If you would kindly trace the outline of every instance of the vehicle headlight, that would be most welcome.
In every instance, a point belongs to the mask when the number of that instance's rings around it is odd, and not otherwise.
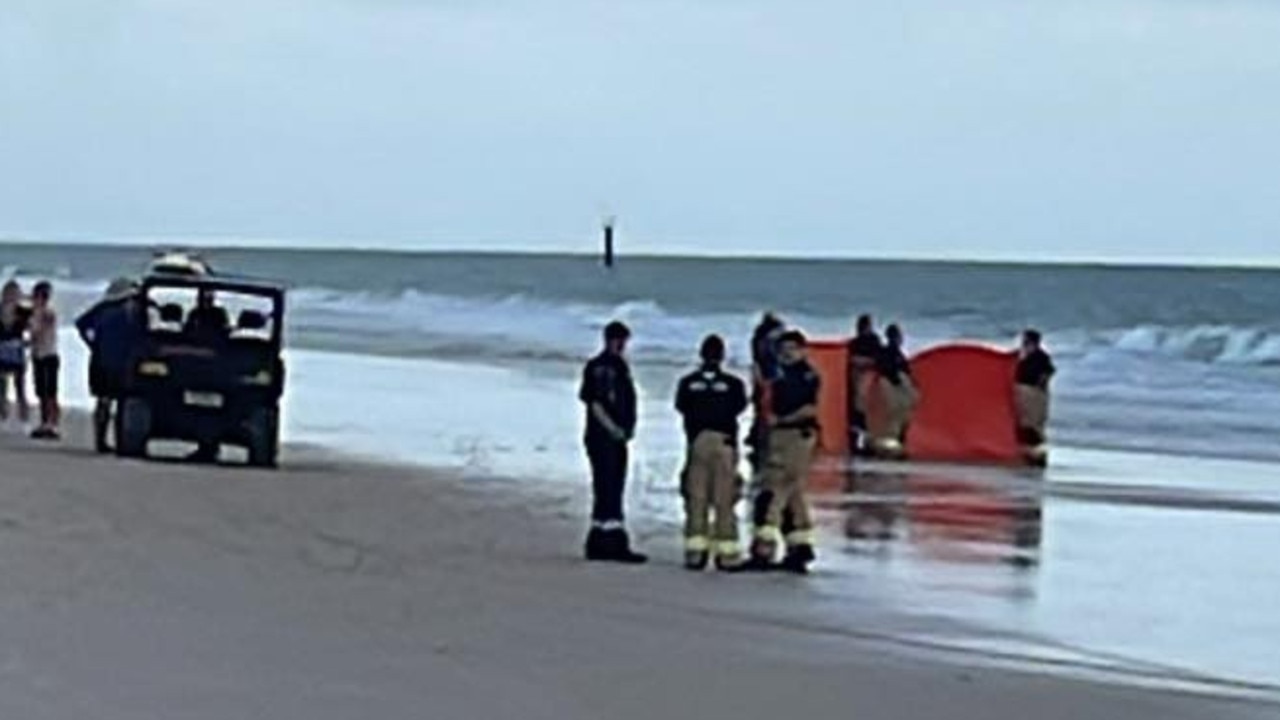
[[[166,363],[159,361],[144,361],[138,364],[137,372],[140,375],[155,377],[167,377],[169,374],[169,369]]]

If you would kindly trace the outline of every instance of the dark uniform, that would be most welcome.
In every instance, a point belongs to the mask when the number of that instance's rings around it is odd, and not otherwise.
[[[911,373],[910,364],[900,346],[893,343],[886,343],[880,355],[877,364],[877,371],[880,376],[880,387],[885,400],[887,420],[884,439],[901,444],[905,442],[905,437],[911,414],[917,401],[917,394]]]
[[[584,369],[579,395],[586,408],[585,444],[592,471],[593,494],[592,525],[588,536],[586,552],[589,559],[617,559],[630,554],[629,540],[625,529],[623,502],[628,461],[628,442],[634,433],[637,414],[637,394],[629,367],[624,357],[605,351],[589,361]],[[599,405],[626,437],[618,437],[594,415],[592,405]]]
[[[795,560],[802,566],[813,558],[813,524],[805,490],[813,453],[817,440],[818,422],[813,417],[794,421],[777,420],[770,430],[767,462],[764,472],[763,485],[770,498],[763,517],[757,521],[753,551],[757,560],[771,559],[776,549],[784,514],[788,514],[793,526],[785,533],[788,561]],[[786,418],[804,407],[817,404],[821,379],[806,360],[782,368],[782,372],[772,387],[771,408],[775,418]]]
[[[860,332],[848,345],[848,377],[847,400],[849,411],[849,437],[851,450],[858,450],[868,429],[866,394],[867,378],[874,376],[874,371],[883,352],[883,344],[875,331]]]
[[[709,554],[714,556],[720,566],[736,564],[741,557],[735,510],[738,494],[736,465],[737,460],[738,419],[748,405],[745,383],[714,364],[708,364],[680,380],[674,405],[683,418],[688,447],[686,463],[682,476],[682,493],[686,507],[685,547],[690,567],[703,567]],[[708,512],[714,506],[715,530],[708,538]]]
[[[1042,349],[1038,348],[1025,354],[1017,363],[1015,392],[1018,409],[1020,441],[1025,445],[1036,446],[1044,444],[1049,408],[1049,383],[1056,370],[1051,357]]]

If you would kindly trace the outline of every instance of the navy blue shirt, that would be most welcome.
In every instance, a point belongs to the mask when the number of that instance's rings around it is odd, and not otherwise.
[[[738,418],[747,408],[746,384],[741,380],[715,366],[706,366],[684,377],[679,382],[675,403],[676,410],[683,416],[687,439],[691,442],[701,433],[708,430],[728,435],[736,442],[739,430]]]
[[[877,372],[894,385],[901,385],[903,376],[911,377],[911,371],[909,362],[901,348],[887,343],[878,359],[877,366]]]
[[[603,351],[587,363],[584,369],[578,398],[586,405],[586,441],[616,440],[591,412],[591,404],[600,404],[612,421],[629,434],[634,433],[637,415],[637,394],[629,366],[623,357]]]
[[[779,377],[772,385],[772,410],[775,416],[780,418],[793,414],[805,406],[817,404],[821,378],[806,360],[794,364],[782,366]],[[817,427],[817,419],[807,419],[793,423],[780,423],[778,427],[805,428]]]
[[[92,307],[77,319],[76,324],[79,333],[91,350],[94,360],[108,367],[124,369],[140,346],[144,335],[140,319],[133,303],[123,300],[112,302],[102,302]]]

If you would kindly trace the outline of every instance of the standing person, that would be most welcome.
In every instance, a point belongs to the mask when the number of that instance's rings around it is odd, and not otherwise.
[[[864,387],[868,382],[868,378],[873,377],[883,349],[883,344],[874,326],[872,315],[864,314],[857,318],[855,335],[848,345],[848,373],[847,400],[849,411],[849,446],[852,453],[856,454],[869,450],[868,424],[866,395]]]
[[[767,403],[768,387],[778,374],[778,339],[785,330],[785,323],[772,311],[764,313],[752,336],[751,343],[753,384],[751,397],[754,411],[753,423],[748,434],[748,445],[752,448],[748,458],[754,471],[758,471],[763,467],[766,448],[767,425],[766,420],[768,413]]]
[[[626,474],[628,467],[628,444],[634,436],[637,417],[637,393],[624,353],[631,334],[624,323],[613,321],[604,328],[604,349],[585,365],[578,398],[586,405],[585,445],[592,472],[593,498],[592,523],[585,545],[586,559],[596,561],[611,561],[635,564],[647,562],[646,556],[632,550],[624,521],[624,501]]]
[[[770,567],[776,554],[784,513],[790,513],[794,527],[785,534],[786,551],[783,568],[803,574],[815,557],[813,546],[813,524],[805,490],[813,452],[817,441],[819,377],[807,360],[807,344],[804,335],[798,331],[788,331],[779,340],[781,372],[773,384],[771,396],[772,419],[768,437],[768,455],[763,481],[769,499],[762,521],[757,523],[752,549],[752,568]]]
[[[40,425],[32,433],[33,438],[55,440],[59,438],[60,408],[58,397],[59,393],[60,360],[58,349],[58,318],[52,304],[53,289],[51,283],[42,280],[33,287],[33,306],[30,323],[30,338],[35,394],[40,406]]]
[[[724,340],[715,334],[703,339],[700,351],[701,367],[679,380],[675,403],[676,410],[682,415],[688,444],[686,462],[682,475],[682,492],[685,502],[685,565],[692,570],[703,570],[713,554],[718,569],[733,569],[742,562],[735,507],[739,496],[737,465],[738,418],[746,410],[748,402],[745,382],[722,369],[726,353]],[[715,530],[708,535],[708,513],[714,506]]]
[[[1024,330],[1017,366],[1015,387],[1020,441],[1024,446],[1035,447],[1042,445],[1046,438],[1046,428],[1049,410],[1049,386],[1056,369],[1050,355],[1043,349],[1041,333],[1034,329]]]
[[[8,420],[9,416],[8,386],[12,385],[18,420],[24,424],[29,419],[29,407],[26,392],[26,334],[29,326],[30,310],[22,304],[22,290],[16,281],[8,280],[0,291],[0,421]]]
[[[120,278],[111,282],[103,298],[76,320],[76,328],[90,350],[89,373],[90,392],[96,399],[94,415],[94,435],[95,449],[99,452],[108,452],[107,433],[112,415],[113,404],[119,397],[145,328],[142,304],[138,295],[137,284],[127,278]]]
[[[885,449],[899,453],[904,446],[912,412],[918,400],[918,394],[914,385],[909,362],[903,349],[904,337],[901,328],[895,324],[887,326],[885,333],[886,342],[877,367],[880,378],[880,387],[885,399],[888,419],[884,441]]]

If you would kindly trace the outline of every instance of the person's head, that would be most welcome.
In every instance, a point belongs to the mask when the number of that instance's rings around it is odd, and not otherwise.
[[[896,324],[890,324],[885,331],[885,337],[887,342],[894,347],[901,347],[904,339],[902,329]]]
[[[16,280],[10,280],[4,283],[2,290],[0,290],[0,302],[6,305],[11,305],[20,302],[22,293],[21,288]]]
[[[760,326],[770,328],[776,327],[782,325],[782,321],[775,311],[765,311],[761,317]]]
[[[47,281],[40,281],[33,287],[32,298],[35,305],[43,307],[51,301],[53,293],[53,288],[51,283]]]
[[[719,335],[712,334],[704,338],[701,344],[700,351],[700,357],[703,363],[710,366],[719,366],[724,362],[726,355],[726,349],[724,341]]]
[[[631,336],[631,331],[625,324],[619,321],[611,321],[604,329],[603,333],[605,348],[608,352],[617,355],[622,355]]]
[[[203,309],[208,309],[214,306],[214,295],[212,291],[202,289],[197,292],[197,307]]]
[[[797,330],[792,330],[785,333],[779,338],[778,345],[779,360],[785,365],[792,365],[804,360],[807,354],[807,341],[803,333]]]
[[[1038,330],[1032,329],[1026,329],[1022,335],[1022,350],[1025,352],[1033,352],[1040,349],[1042,344],[1042,335]]]
[[[869,314],[861,314],[856,321],[856,330],[857,334],[862,335],[868,334],[874,332],[874,324],[873,317]]]

